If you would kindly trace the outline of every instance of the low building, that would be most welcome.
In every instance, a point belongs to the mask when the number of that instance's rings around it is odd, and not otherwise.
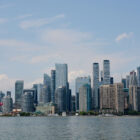
[[[55,114],[56,112],[56,105],[51,102],[49,103],[43,104],[39,104],[36,108],[36,112],[39,112],[45,115],[51,114]]]

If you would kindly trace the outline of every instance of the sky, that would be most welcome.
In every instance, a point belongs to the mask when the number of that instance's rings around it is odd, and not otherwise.
[[[111,76],[114,76],[115,82],[119,82],[121,78],[126,76],[131,71],[136,69],[140,64],[140,1],[138,0],[133,1],[129,0],[76,0],[25,0],[21,1],[17,0],[1,0],[0,3],[0,90],[4,91],[11,90],[14,95],[14,85],[16,80],[24,80],[25,88],[31,88],[33,83],[41,83],[43,79],[43,74],[46,73],[50,75],[50,70],[55,68],[55,63],[67,63],[68,65],[70,87],[72,88],[72,92],[74,93],[75,78],[79,76],[85,76],[92,75],[92,63],[96,62],[100,62],[100,70],[102,70],[102,63],[104,59],[109,59],[111,64]]]

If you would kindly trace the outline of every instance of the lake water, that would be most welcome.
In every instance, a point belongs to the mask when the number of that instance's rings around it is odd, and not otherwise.
[[[90,117],[85,116],[81,117],[0,117],[0,140],[140,140],[140,117]]]

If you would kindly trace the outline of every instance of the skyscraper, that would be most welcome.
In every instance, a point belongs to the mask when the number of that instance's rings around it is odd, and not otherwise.
[[[104,60],[103,63],[103,84],[105,85],[110,84],[110,61],[108,60]]]
[[[98,109],[99,105],[99,64],[97,63],[93,63],[93,86],[92,101],[92,106],[94,109]]]
[[[91,110],[91,102],[92,98],[91,93],[91,85],[86,84],[84,85],[81,87],[80,86],[79,93],[79,111],[83,111],[87,112]]]
[[[44,82],[42,94],[42,99],[43,103],[47,103],[51,101],[51,79],[49,75],[48,74],[44,74],[44,80],[43,84]]]
[[[137,67],[137,83],[140,88],[140,67]]]
[[[129,86],[137,86],[137,82],[138,84],[137,79],[136,73],[137,72],[134,71],[130,72],[129,82]]]
[[[79,88],[84,85],[87,84],[91,85],[91,78],[89,77],[77,77],[75,82],[76,96],[76,109],[78,112],[79,108]]]
[[[54,104],[55,102],[55,85],[56,81],[55,83],[56,79],[56,71],[55,70],[51,70],[51,100]]]
[[[42,96],[41,92],[42,94],[43,84],[34,84],[33,87],[33,89],[35,89],[37,93],[37,103],[43,102],[42,101]]]
[[[57,112],[59,113],[66,112],[67,105],[66,104],[66,87],[65,86],[63,87],[58,87],[55,92],[55,102],[57,106]]]
[[[15,102],[16,108],[20,108],[21,106],[21,97],[23,93],[24,83],[25,82],[21,80],[17,80],[15,83]]]
[[[25,112],[34,112],[35,108],[34,109],[34,105],[33,101],[34,103],[32,93],[28,92],[25,92],[22,96],[22,111]]]
[[[129,109],[133,110],[134,111],[140,111],[140,87],[139,87],[135,85],[130,85],[129,88]]]
[[[68,69],[67,64],[55,64],[56,74],[56,89],[61,86],[63,86],[67,87],[68,79]]]

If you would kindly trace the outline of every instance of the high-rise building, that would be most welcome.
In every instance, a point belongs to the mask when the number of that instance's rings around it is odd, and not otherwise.
[[[72,97],[71,102],[71,108],[72,112],[75,112],[76,110],[76,104],[75,103],[76,99],[74,95],[72,95],[71,99]]]
[[[133,72],[130,72],[129,82],[129,86],[137,86],[137,76],[135,71],[131,71]]]
[[[139,87],[135,85],[130,85],[129,88],[129,109],[135,111],[140,111],[140,87]]]
[[[44,75],[44,80],[43,84],[44,82],[42,93],[42,101],[43,103],[47,103],[51,101],[51,79],[49,75],[45,74]]]
[[[110,84],[110,61],[108,60],[104,60],[103,63],[103,84],[105,85]]]
[[[130,76],[128,74],[126,77],[126,88],[129,88]]]
[[[97,63],[93,63],[93,85],[92,100],[92,108],[94,109],[98,109],[99,107],[99,64]]]
[[[121,78],[123,79],[121,80],[124,86],[125,89],[126,87],[126,79],[125,78]]]
[[[21,80],[17,80],[15,83],[15,106],[16,108],[20,108],[21,106],[21,98],[23,93],[24,85],[24,81]]]
[[[76,96],[76,111],[79,111],[79,88],[86,84],[92,85],[91,84],[91,80],[90,76],[86,77],[77,77],[75,82]]]
[[[3,105],[2,100],[3,99],[5,95],[1,90],[0,93],[0,105],[1,103],[0,108],[0,112],[2,112],[2,103]]]
[[[61,86],[65,86],[66,88],[68,81],[68,69],[67,64],[55,64],[56,74],[56,89]]]
[[[56,77],[56,71],[55,70],[51,70],[51,100],[54,104],[55,102],[55,91]]]
[[[33,97],[31,92],[25,92],[22,96],[22,103],[21,107],[23,112],[34,112],[35,108],[34,109],[34,104]]]
[[[92,106],[91,102],[92,98],[91,93],[91,85],[86,84],[84,85],[81,87],[80,86],[79,93],[79,111],[83,111],[87,112],[91,110],[91,104]]]
[[[58,87],[55,92],[55,101],[58,114],[59,113],[66,112],[67,107],[66,100],[66,87],[61,87],[63,86],[59,87]]]
[[[140,88],[140,66],[138,67],[137,68],[137,83]]]
[[[2,111],[5,115],[7,113],[11,113],[13,108],[13,101],[10,95],[5,96],[2,100],[3,104],[2,109]]]
[[[124,112],[124,94],[123,90],[124,88],[122,83],[118,83],[116,84],[106,85],[102,85],[100,88],[100,110],[103,111],[118,112]]]
[[[37,103],[43,102],[42,101],[42,96],[41,92],[42,94],[43,84],[33,84],[33,89],[35,89],[37,94]]]
[[[32,97],[33,97],[33,101],[34,105],[37,105],[37,90],[34,88],[30,89],[25,89],[24,88],[23,93],[31,93]]]

